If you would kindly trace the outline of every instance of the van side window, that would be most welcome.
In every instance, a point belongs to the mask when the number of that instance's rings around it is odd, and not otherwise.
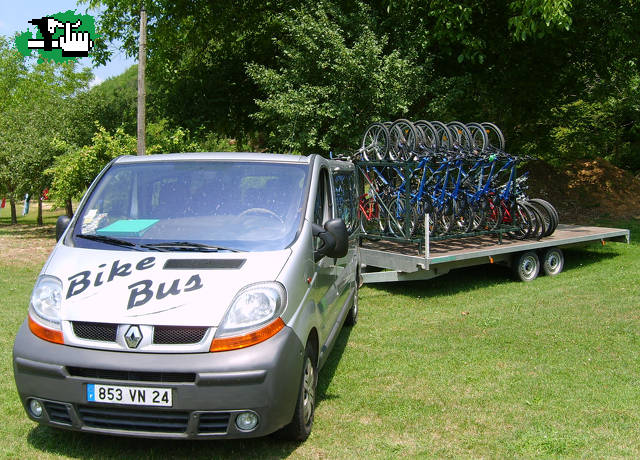
[[[314,207],[314,223],[322,226],[330,217],[329,203],[330,197],[328,194],[328,177],[326,169],[322,169],[320,173],[318,185],[318,190]]]
[[[355,230],[357,217],[355,184],[354,171],[342,171],[334,174],[334,181],[336,208],[336,217],[342,218],[346,225],[348,232],[351,233]]]

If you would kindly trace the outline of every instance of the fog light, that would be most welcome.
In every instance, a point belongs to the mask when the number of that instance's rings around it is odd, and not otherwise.
[[[258,416],[253,412],[241,412],[236,418],[236,425],[239,430],[244,431],[250,431],[255,429],[258,424]]]
[[[29,408],[30,412],[34,417],[39,418],[42,416],[43,412],[43,406],[38,400],[32,399],[29,401]]]

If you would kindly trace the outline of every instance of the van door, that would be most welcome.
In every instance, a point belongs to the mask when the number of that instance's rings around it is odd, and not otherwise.
[[[335,304],[338,297],[335,284],[337,279],[335,259],[324,257],[315,264],[315,280],[312,291],[312,295],[318,309],[322,317],[322,321],[319,332],[321,336],[320,338],[323,348],[335,322],[336,312]],[[333,217],[333,203],[328,171],[324,166],[319,173],[318,188],[314,205],[314,223],[321,226]],[[318,248],[321,243],[320,238],[314,238],[314,250]],[[321,353],[325,350],[321,349]]]

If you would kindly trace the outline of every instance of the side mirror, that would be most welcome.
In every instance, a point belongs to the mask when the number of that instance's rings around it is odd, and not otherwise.
[[[313,237],[319,237],[323,244],[314,252],[314,261],[317,262],[326,256],[333,258],[340,258],[346,256],[348,252],[348,232],[345,224],[342,219],[333,219],[325,223],[324,228],[316,224],[312,224]]]
[[[63,234],[67,228],[71,220],[67,215],[63,215],[58,217],[56,224],[56,241],[59,241]]]

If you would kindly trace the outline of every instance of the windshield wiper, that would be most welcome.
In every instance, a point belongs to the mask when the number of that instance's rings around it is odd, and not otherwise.
[[[162,251],[188,251],[211,252],[225,251],[236,252],[245,252],[241,250],[220,246],[208,245],[199,243],[184,241],[171,241],[173,242],[152,243],[140,245],[141,248]]]
[[[134,248],[139,251],[138,245],[132,242],[108,236],[103,235],[87,234],[77,234],[76,237],[100,242],[117,246],[125,247]]]

